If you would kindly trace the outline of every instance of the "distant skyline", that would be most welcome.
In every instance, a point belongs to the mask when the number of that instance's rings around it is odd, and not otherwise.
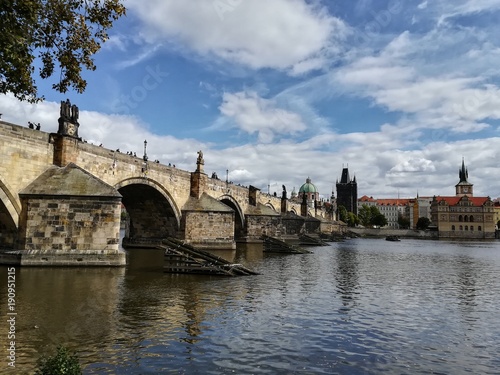
[[[41,123],[43,131],[56,131],[60,100],[68,98],[80,108],[80,135],[89,142],[142,155],[144,139],[148,142],[148,157],[191,171],[195,170],[198,150],[203,150],[207,175],[214,173],[225,179],[227,169],[232,182],[280,194],[282,185],[296,192],[309,176],[323,198],[328,199],[344,166],[348,165],[351,177],[357,176],[358,195],[385,198],[443,195],[454,195],[463,156],[476,196],[500,197],[500,64],[500,0],[360,0],[356,1],[254,0],[126,0],[127,16],[118,21],[95,59],[97,71],[83,73],[88,82],[86,93],[59,94],[50,89],[55,80],[37,80],[38,89],[47,100],[36,105],[19,102],[10,95],[0,95],[0,112],[4,121],[27,126],[28,122]]]

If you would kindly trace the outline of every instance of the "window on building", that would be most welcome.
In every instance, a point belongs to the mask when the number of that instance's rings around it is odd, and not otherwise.
[[[471,225],[470,228],[471,231],[474,231],[474,226]]]
[[[465,231],[468,231],[468,226],[466,224],[465,229]]]
[[[460,232],[461,231],[463,231],[463,227],[461,224],[459,227]]]
[[[451,225],[453,226],[451,227],[452,231],[455,231],[455,225]]]
[[[480,226],[478,226],[478,231],[482,231],[482,227]]]
[[[474,217],[472,214],[470,217],[470,221],[469,219],[470,222],[474,222]]]
[[[467,222],[468,222],[468,217],[466,214],[464,217],[464,221]]]
[[[459,215],[459,222],[462,222],[463,220],[463,216],[461,215]]]

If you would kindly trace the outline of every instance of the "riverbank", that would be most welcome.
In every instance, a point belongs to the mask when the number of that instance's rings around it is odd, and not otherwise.
[[[397,236],[401,238],[410,238],[433,239],[438,239],[438,231],[427,231],[408,229],[390,229],[380,228],[376,229],[370,228],[349,228],[350,231],[361,237],[378,237]]]

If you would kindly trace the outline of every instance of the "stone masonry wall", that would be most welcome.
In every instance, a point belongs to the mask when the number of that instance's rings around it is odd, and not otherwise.
[[[285,231],[282,224],[282,218],[279,216],[259,216],[247,215],[246,220],[246,233],[250,233],[248,241],[254,241],[258,240],[263,235],[275,237],[280,237]]]
[[[212,246],[219,244],[221,248],[235,248],[234,235],[234,212],[217,212],[195,211],[183,212],[181,229],[184,229],[184,238],[188,243],[198,247]]]
[[[49,133],[48,133],[11,124],[0,121],[0,150],[2,150],[0,169],[0,185],[4,185],[4,189],[8,189],[11,199],[14,199],[18,209],[20,210],[20,202],[17,193],[29,184],[49,167],[53,161],[53,144],[49,143]]]
[[[74,251],[96,251],[113,253],[119,250],[119,229],[121,208],[119,199],[97,198],[29,197],[22,200],[22,213],[20,223],[20,236],[19,249],[24,250],[36,250],[50,252],[57,251],[62,253]]]
[[[135,157],[122,152],[118,152],[101,147],[85,143],[79,143],[78,146],[79,153],[74,163],[110,185],[115,186],[119,183],[132,177],[138,177],[155,181],[162,186],[171,196],[177,205],[177,210],[180,210],[189,197],[191,173],[174,167],[152,162],[147,162],[147,171],[145,168],[145,164],[141,157]]]

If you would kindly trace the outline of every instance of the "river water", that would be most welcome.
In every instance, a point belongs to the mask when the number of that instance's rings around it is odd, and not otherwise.
[[[261,275],[235,278],[167,274],[162,272],[162,251],[139,249],[128,251],[128,266],[124,268],[16,268],[16,347],[15,370],[8,367],[7,267],[0,267],[0,313],[3,317],[0,326],[0,373],[13,374],[33,373],[37,358],[42,354],[52,353],[56,345],[61,343],[76,351],[85,374],[432,374],[500,374],[500,241],[482,242],[460,242],[404,239],[400,242],[389,242],[382,239],[352,239],[325,247],[313,247],[313,254],[297,255],[263,255],[261,246],[249,245],[217,254],[258,271]]]

